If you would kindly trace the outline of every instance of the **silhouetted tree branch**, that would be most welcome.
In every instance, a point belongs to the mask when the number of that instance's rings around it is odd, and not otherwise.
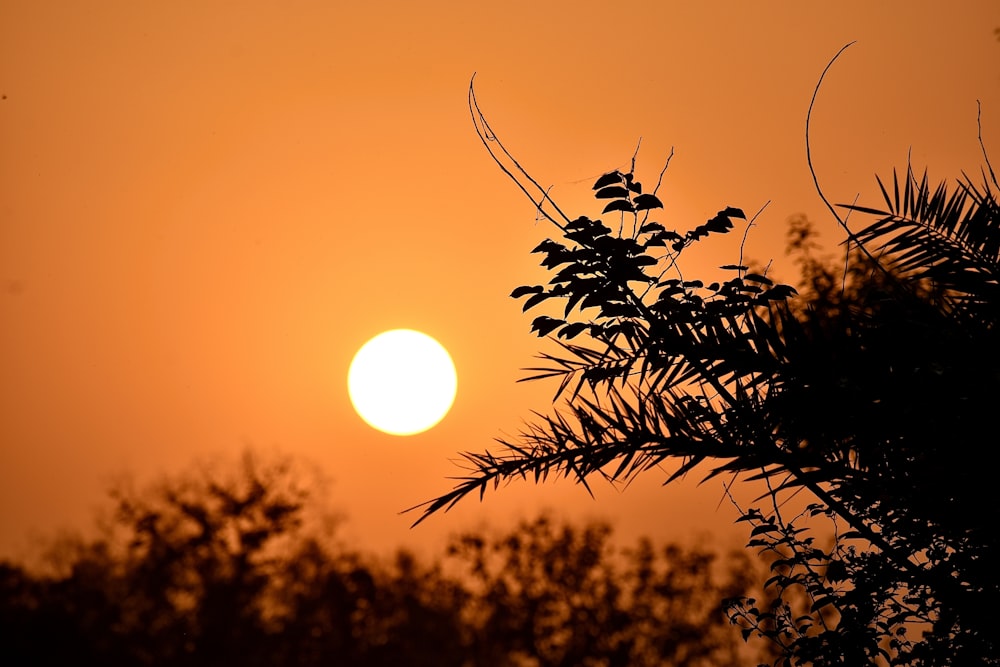
[[[1000,378],[1000,210],[989,179],[934,186],[908,169],[878,182],[884,202],[877,206],[841,205],[872,220],[855,231],[830,205],[852,248],[846,267],[838,270],[809,256],[809,226],[796,227],[805,294],[740,264],[722,266],[720,278],[694,279],[681,275],[678,261],[689,247],[730,231],[744,211],[728,205],[704,223],[684,231],[653,218],[663,205],[655,193],[645,193],[635,173],[610,172],[597,180],[592,190],[612,224],[585,216],[570,220],[546,193],[531,200],[558,213],[561,239],[546,239],[533,250],[553,274],[548,284],[517,287],[510,296],[524,300],[524,310],[544,308],[530,328],[557,346],[526,379],[557,379],[560,406],[530,423],[518,439],[503,439],[498,450],[463,453],[468,472],[450,492],[416,507],[423,518],[512,479],[568,477],[588,487],[592,476],[623,483],[666,462],[673,465],[667,483],[705,464],[706,479],[721,475],[767,484],[770,505],[740,510],[751,527],[750,546],[771,555],[773,575],[766,583],[774,597],[765,608],[748,599],[731,601],[731,619],[750,634],[768,639],[781,651],[783,664],[850,665],[883,660],[898,665],[999,664],[1000,650],[982,611],[1000,596],[998,510],[991,497],[993,467],[982,463],[981,445],[989,441]],[[530,178],[489,127],[470,90],[470,105],[486,149],[517,183]],[[782,499],[805,489],[815,499],[792,520],[781,515]],[[833,534],[833,543],[820,547],[814,535]]]

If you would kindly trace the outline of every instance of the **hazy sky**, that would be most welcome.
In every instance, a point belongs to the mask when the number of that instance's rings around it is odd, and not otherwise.
[[[351,518],[347,533],[366,546],[420,545],[478,521],[499,521],[543,506],[612,520],[624,531],[679,536],[732,521],[717,484],[663,490],[652,473],[624,493],[597,484],[598,503],[566,481],[539,489],[520,483],[411,529],[398,511],[447,490],[455,451],[490,447],[497,435],[515,433],[532,409],[546,411],[554,386],[514,383],[541,347],[509,291],[541,277],[530,249],[553,232],[492,163],[473,132],[465,97],[474,71],[481,106],[510,149],[572,214],[598,215],[588,188],[601,173],[627,164],[641,135],[638,178],[651,183],[672,146],[676,152],[661,193],[664,223],[686,231],[729,204],[753,211],[772,201],[748,240],[747,253],[793,279],[781,261],[787,216],[806,212],[833,243],[841,238],[815,194],[805,161],[804,118],[815,83],[828,60],[845,42],[856,41],[829,73],[814,111],[814,159],[824,186],[833,200],[874,202],[874,175],[912,162],[937,180],[980,168],[975,101],[981,99],[984,140],[1000,161],[1000,2],[544,2],[281,2],[0,1],[0,556],[23,549],[27,536],[88,523],[110,480],[127,472],[146,480],[208,458],[233,456],[248,444],[310,460],[332,480],[331,501]],[[404,439],[375,432],[353,413],[346,392],[346,369],[355,350],[376,332],[395,327],[417,328],[435,337],[452,352],[459,374],[459,393],[451,415],[430,432]],[[722,242],[705,261],[709,268],[734,261],[735,246]]]

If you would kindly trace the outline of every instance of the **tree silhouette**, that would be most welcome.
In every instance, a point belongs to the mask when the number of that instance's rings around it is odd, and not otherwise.
[[[571,665],[651,665],[702,666],[744,663],[749,656],[734,642],[720,604],[720,596],[742,595],[752,587],[752,567],[744,553],[719,554],[705,549],[668,544],[658,549],[646,539],[630,550],[616,550],[609,541],[611,530],[608,525],[595,523],[578,528],[568,524],[558,525],[543,516],[492,538],[470,533],[453,540],[448,552],[459,560],[472,594],[463,611],[477,665],[505,664],[501,656],[542,666]]]
[[[570,218],[504,147],[482,114],[470,86],[470,107],[477,132],[492,157],[562,234],[533,249],[553,275],[548,284],[517,287],[511,296],[525,299],[524,310],[546,308],[532,323],[532,331],[557,345],[526,380],[556,379],[561,406],[529,425],[518,440],[502,440],[500,450],[464,453],[469,470],[452,491],[419,506],[424,517],[514,478],[569,477],[587,487],[592,476],[623,483],[643,472],[673,464],[667,483],[703,465],[707,476],[766,483],[766,505],[741,509],[741,520],[751,524],[750,545],[772,558],[768,604],[749,598],[730,600],[730,618],[748,635],[764,636],[781,652],[780,664],[852,665],[881,661],[899,665],[999,664],[1000,650],[984,610],[999,596],[997,508],[991,497],[993,468],[980,462],[999,398],[1000,224],[992,167],[979,184],[967,176],[954,185],[935,186],[909,169],[880,184],[884,202],[876,207],[844,207],[875,219],[855,232],[831,205],[854,257],[838,282],[829,269],[804,254],[805,295],[739,263],[720,267],[721,275],[700,280],[682,272],[680,261],[688,248],[731,230],[747,216],[729,205],[706,222],[684,231],[660,222],[658,185],[646,193],[632,169],[604,174],[593,187],[609,223],[583,216]],[[805,491],[813,498],[801,514],[788,518],[780,511],[787,497]]]
[[[608,525],[571,526],[542,517],[501,533],[468,533],[455,537],[436,559],[428,562],[402,550],[386,558],[358,552],[323,528],[325,512],[298,468],[285,459],[266,462],[248,454],[234,470],[203,469],[172,477],[149,489],[137,490],[124,485],[114,490],[110,528],[97,538],[64,540],[53,546],[54,563],[42,570],[0,562],[0,660],[3,664],[198,665],[448,665],[468,667],[506,665],[690,665],[733,664],[749,654],[731,632],[720,598],[750,594],[751,569],[742,555],[642,542],[629,551],[613,548]]]
[[[142,493],[126,488],[114,489],[113,529],[96,541],[61,544],[60,569],[46,576],[34,576],[23,569],[5,565],[3,616],[11,621],[3,650],[17,664],[202,665],[313,665],[336,659],[350,665],[415,664],[461,664],[456,623],[457,586],[402,554],[392,566],[380,566],[333,542],[322,530],[308,526],[316,509],[311,490],[287,460],[263,465],[247,454],[235,475],[203,471],[180,476]],[[424,644],[424,651],[407,651],[399,630]]]

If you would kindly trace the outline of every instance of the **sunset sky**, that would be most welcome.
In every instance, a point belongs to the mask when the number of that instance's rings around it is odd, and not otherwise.
[[[414,517],[397,512],[450,489],[456,451],[491,447],[496,436],[515,434],[533,410],[548,411],[554,385],[514,383],[545,344],[528,332],[531,320],[508,295],[514,287],[542,279],[532,247],[555,232],[494,165],[475,135],[466,102],[471,75],[491,125],[524,165],[572,215],[600,215],[589,188],[600,173],[626,167],[641,136],[637,177],[651,186],[672,146],[676,152],[661,190],[663,224],[685,231],[730,205],[754,212],[770,200],[745,250],[788,281],[796,277],[783,252],[787,217],[805,212],[832,244],[841,238],[815,192],[805,159],[804,120],[814,85],[827,62],[845,43],[857,40],[828,73],[813,116],[813,153],[819,177],[831,200],[877,203],[874,176],[912,163],[936,180],[980,169],[975,100],[981,100],[984,141],[1000,167],[1000,2],[588,2],[351,2],[0,0],[0,557],[24,552],[34,537],[89,524],[110,482],[127,474],[146,481],[202,461],[233,458],[248,445],[310,461],[330,480],[330,503],[349,517],[344,534],[366,547],[425,546],[458,529],[531,514],[540,508],[612,520],[626,537],[641,533],[683,538],[706,529],[736,536],[718,483],[662,489],[656,472],[622,492],[597,483],[595,503],[575,484],[515,485],[408,529]],[[353,353],[374,334],[399,326],[427,332],[451,351],[458,373],[458,395],[451,413],[434,429],[409,438],[381,434],[361,421],[348,401],[346,375]],[[695,271],[733,262],[739,248],[727,239]]]

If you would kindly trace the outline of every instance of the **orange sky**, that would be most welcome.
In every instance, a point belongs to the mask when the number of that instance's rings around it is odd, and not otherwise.
[[[717,484],[662,490],[650,474],[623,494],[598,484],[596,504],[574,485],[514,486],[480,504],[473,499],[411,531],[397,511],[447,490],[455,451],[488,447],[496,435],[514,433],[532,409],[546,409],[554,386],[514,383],[540,346],[510,289],[541,277],[529,249],[552,233],[479,146],[466,109],[467,84],[475,70],[480,103],[509,147],[570,213],[597,215],[588,187],[601,172],[626,165],[640,135],[639,178],[650,184],[672,145],[677,151],[662,191],[665,223],[687,230],[729,204],[753,211],[772,200],[747,245],[749,256],[781,265],[785,220],[798,211],[814,217],[831,240],[839,239],[814,192],[805,163],[803,124],[812,89],[827,60],[847,41],[857,40],[829,74],[814,116],[814,153],[820,177],[834,201],[873,201],[873,172],[905,166],[907,152],[936,179],[979,168],[975,100],[982,100],[985,139],[1000,159],[1000,3],[919,1],[810,3],[678,2],[255,2],[0,1],[0,365],[0,556],[19,552],[33,535],[89,523],[110,480],[126,471],[146,480],[203,458],[232,456],[248,443],[313,461],[332,481],[331,500],[351,518],[345,533],[366,546],[425,545],[458,528],[550,507],[613,520],[623,532],[683,536],[732,521]],[[355,350],[372,335],[395,326],[422,329],[451,349],[460,377],[454,410],[436,429],[408,439],[376,433],[354,414],[346,394],[346,369]],[[707,266],[731,263],[735,247],[719,243]]]

